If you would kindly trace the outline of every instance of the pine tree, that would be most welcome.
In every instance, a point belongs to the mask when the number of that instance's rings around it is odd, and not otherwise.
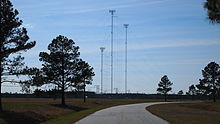
[[[178,94],[179,95],[183,95],[183,91],[182,90],[178,91],[177,95]]]
[[[160,87],[156,89],[158,90],[157,91],[163,94],[164,94],[165,101],[167,101],[167,93],[172,90],[171,85],[174,83],[170,83],[172,82],[168,79],[167,75],[164,75],[161,79],[161,80],[158,85]]]
[[[204,8],[208,10],[208,16],[209,20],[213,23],[220,23],[220,0],[207,0],[207,2],[205,2],[204,7]]]
[[[84,98],[84,102],[86,102],[86,97],[85,90],[86,84],[91,84],[92,82],[91,83],[92,79],[92,75],[93,76],[95,75],[93,71],[93,68],[87,63],[81,60],[81,61],[78,62],[77,67],[77,73],[76,75],[77,79],[75,79],[75,83],[74,87],[79,86],[83,86]]]
[[[192,96],[192,100],[194,100],[194,96],[197,95],[197,91],[194,85],[190,85],[192,86],[189,86],[189,92],[188,90],[187,94]]]
[[[7,82],[12,83],[20,83],[23,81],[19,80],[14,80],[6,77],[13,75],[19,76],[19,75],[23,74],[22,68],[24,65],[24,61],[23,63],[24,58],[19,54],[23,51],[30,49],[35,46],[35,42],[26,42],[30,39],[29,38],[27,34],[27,30],[23,27],[21,27],[22,23],[22,20],[21,20],[17,17],[19,13],[16,9],[13,9],[13,7],[12,3],[8,0],[0,0],[0,66],[1,64],[0,71],[0,110],[2,110],[1,91],[2,82],[3,83]]]
[[[203,91],[202,93],[206,95],[208,95],[212,94],[213,96],[213,101],[216,102],[216,95],[218,90],[220,86],[220,82],[218,80],[220,77],[220,68],[218,64],[214,62],[210,62],[204,69],[205,70],[202,70],[203,79],[200,79],[200,81],[198,85],[195,86],[201,91]]]
[[[53,84],[57,85],[59,89],[61,89],[62,96],[61,103],[63,105],[65,105],[65,90],[66,90],[71,87],[74,87],[80,83],[83,83],[85,88],[85,84],[91,84],[92,78],[94,75],[93,69],[89,64],[85,62],[81,59],[79,59],[80,54],[78,50],[79,50],[79,46],[75,46],[75,42],[73,40],[69,39],[66,37],[59,35],[59,36],[52,40],[52,44],[51,42],[48,47],[49,53],[45,52],[41,52],[39,56],[40,56],[40,61],[44,62],[43,63],[43,68],[41,69],[42,73],[41,78],[44,83],[40,83],[43,84]],[[38,78],[33,78],[36,79]]]
[[[178,91],[177,96],[178,94],[180,101],[182,98],[183,93],[184,95],[183,90],[179,90],[181,91]]]

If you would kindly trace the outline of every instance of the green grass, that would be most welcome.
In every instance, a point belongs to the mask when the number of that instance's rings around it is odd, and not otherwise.
[[[160,100],[152,100],[134,99],[91,99],[85,103],[81,103],[79,102],[74,104],[81,107],[85,106],[90,107],[89,109],[80,111],[79,112],[75,112],[69,113],[65,115],[60,116],[49,120],[41,123],[42,124],[71,124],[78,121],[83,118],[99,110],[110,107],[118,105],[129,104],[139,103],[146,102],[151,102],[162,101]]]
[[[219,124],[220,120],[220,102],[216,102],[216,103],[206,101],[204,102],[200,102],[196,101],[198,102],[184,103],[179,103],[163,104],[150,106],[145,109],[149,110],[152,113],[166,120],[172,124]]]
[[[85,110],[78,112],[72,112],[65,115],[60,116],[49,120],[41,123],[39,124],[70,124],[75,122],[95,112],[104,108],[105,107],[101,107],[99,108],[93,108]]]
[[[10,116],[3,116],[3,118],[2,119],[0,115],[0,120],[1,124],[6,124],[5,121],[15,120],[13,121],[16,123],[30,124],[28,123],[37,124],[39,123],[44,124],[71,124],[101,109],[102,109],[113,106],[125,104],[141,103],[146,102],[153,102],[164,101],[162,100],[156,100],[134,99],[87,99],[86,103],[83,102],[83,99],[66,99],[66,104],[69,106],[65,107],[59,106],[60,102],[60,99],[55,100],[47,99],[36,99],[38,98],[32,99],[34,98],[26,99],[27,98],[22,99],[18,99],[14,98],[16,99],[4,99],[3,103],[3,107],[6,111],[5,115],[6,114]]]

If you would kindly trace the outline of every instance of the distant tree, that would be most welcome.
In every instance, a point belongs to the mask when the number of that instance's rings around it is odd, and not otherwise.
[[[41,65],[44,67],[40,70],[42,71],[42,75],[38,76],[41,77],[36,79],[42,79],[42,84],[53,84],[57,85],[59,89],[61,89],[62,98],[61,100],[61,104],[65,106],[65,91],[69,88],[77,86],[80,83],[91,84],[92,78],[94,75],[93,69],[89,64],[85,62],[81,59],[79,59],[79,55],[80,55],[78,46],[75,46],[75,42],[73,40],[69,39],[66,37],[59,35],[59,36],[52,40],[52,44],[51,42],[48,47],[49,53],[45,52],[41,52],[39,56],[40,56],[40,61],[45,62]]]
[[[164,75],[161,79],[161,80],[158,85],[160,87],[156,89],[158,90],[157,91],[160,93],[164,94],[165,101],[167,101],[167,93],[172,90],[171,85],[174,83],[170,83],[172,82],[168,79],[167,75]]]
[[[181,95],[183,95],[183,91],[181,90],[176,94]]]
[[[214,62],[210,62],[204,69],[205,70],[202,70],[203,79],[198,80],[200,81],[198,85],[195,86],[201,91],[203,91],[204,94],[209,94],[207,95],[212,94],[213,96],[213,101],[216,102],[216,96],[218,89],[220,85],[220,82],[218,80],[220,77],[220,68],[218,64]]]
[[[197,91],[194,85],[191,85],[189,88],[188,94],[191,95],[196,95],[197,93]]]
[[[204,8],[208,10],[208,16],[209,20],[213,23],[220,23],[220,0],[207,0],[204,4]]]
[[[193,100],[195,95],[197,95],[197,91],[195,86],[194,85],[190,85],[192,86],[189,86],[189,91],[188,89],[187,95],[188,95],[192,96],[192,100]]]
[[[176,94],[180,96],[179,97],[181,100],[182,98],[183,93],[184,95],[183,90],[181,90]]]
[[[24,66],[24,61],[23,63],[24,58],[20,55],[22,51],[25,51],[35,46],[35,42],[30,42],[28,43],[29,38],[27,34],[27,30],[23,27],[21,27],[22,23],[22,19],[21,21],[17,16],[19,14],[17,10],[13,8],[13,7],[12,3],[8,0],[0,0],[0,66],[0,111],[2,110],[1,91],[2,82],[3,83],[7,83],[5,82],[12,83],[22,83],[22,80],[16,79],[15,78],[17,77],[10,77],[13,75],[17,76],[22,75],[24,74],[22,70]]]

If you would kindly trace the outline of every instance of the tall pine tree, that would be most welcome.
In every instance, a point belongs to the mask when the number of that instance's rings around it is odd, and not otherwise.
[[[218,80],[220,77],[220,67],[217,63],[213,62],[211,62],[203,69],[205,70],[202,70],[203,79],[200,79],[200,81],[198,85],[195,86],[206,95],[208,95],[212,94],[213,98],[213,101],[216,102],[216,95],[218,90],[220,86],[220,82]]]
[[[13,75],[19,76],[18,75],[22,74],[22,68],[24,65],[24,61],[23,63],[24,58],[19,54],[23,51],[30,49],[35,46],[35,42],[26,42],[30,39],[29,38],[27,34],[27,30],[23,27],[21,26],[22,24],[22,20],[21,20],[16,16],[19,14],[17,10],[13,8],[13,7],[12,3],[8,0],[0,0],[0,66],[1,64],[0,71],[0,110],[2,110],[1,91],[1,87],[3,83],[9,82],[18,83],[22,82],[22,81],[9,78],[7,77]],[[15,54],[18,53],[18,55]]]
[[[158,90],[157,91],[160,93],[164,94],[165,101],[167,101],[167,93],[172,90],[171,86],[173,83],[168,79],[167,75],[164,75],[161,79],[161,80],[158,85],[160,87],[156,89]]]
[[[63,105],[65,105],[65,92],[68,88],[77,86],[79,83],[83,83],[83,84],[85,88],[85,84],[91,84],[92,78],[94,75],[93,69],[89,64],[85,62],[81,59],[79,59],[79,55],[80,55],[78,46],[75,46],[75,42],[73,40],[69,39],[66,37],[59,35],[59,36],[52,40],[52,44],[51,42],[48,47],[49,53],[45,52],[41,52],[39,56],[40,56],[40,61],[44,62],[43,63],[42,73],[41,78],[44,83],[40,83],[43,84],[53,84],[57,85],[59,89],[60,89],[62,94],[60,95],[62,96],[61,103]]]

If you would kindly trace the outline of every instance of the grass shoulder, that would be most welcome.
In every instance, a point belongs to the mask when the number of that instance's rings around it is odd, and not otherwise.
[[[219,124],[220,120],[220,102],[212,103],[214,102],[206,101],[195,101],[193,102],[179,103],[163,104],[155,105],[147,107],[146,109],[152,113],[166,120],[172,124]]]
[[[30,99],[23,98],[15,99],[17,98],[3,99],[3,107],[5,111],[4,112],[0,114],[0,120],[1,124],[12,124],[16,123],[29,124],[29,123],[36,124],[71,124],[97,111],[106,108],[118,105],[128,104],[141,103],[150,102],[154,102],[163,101],[161,100],[157,100],[135,99],[87,99],[87,103],[84,103],[82,99],[66,99],[66,102],[67,106],[60,106],[60,99],[52,100],[54,99],[48,99],[28,98]]]

